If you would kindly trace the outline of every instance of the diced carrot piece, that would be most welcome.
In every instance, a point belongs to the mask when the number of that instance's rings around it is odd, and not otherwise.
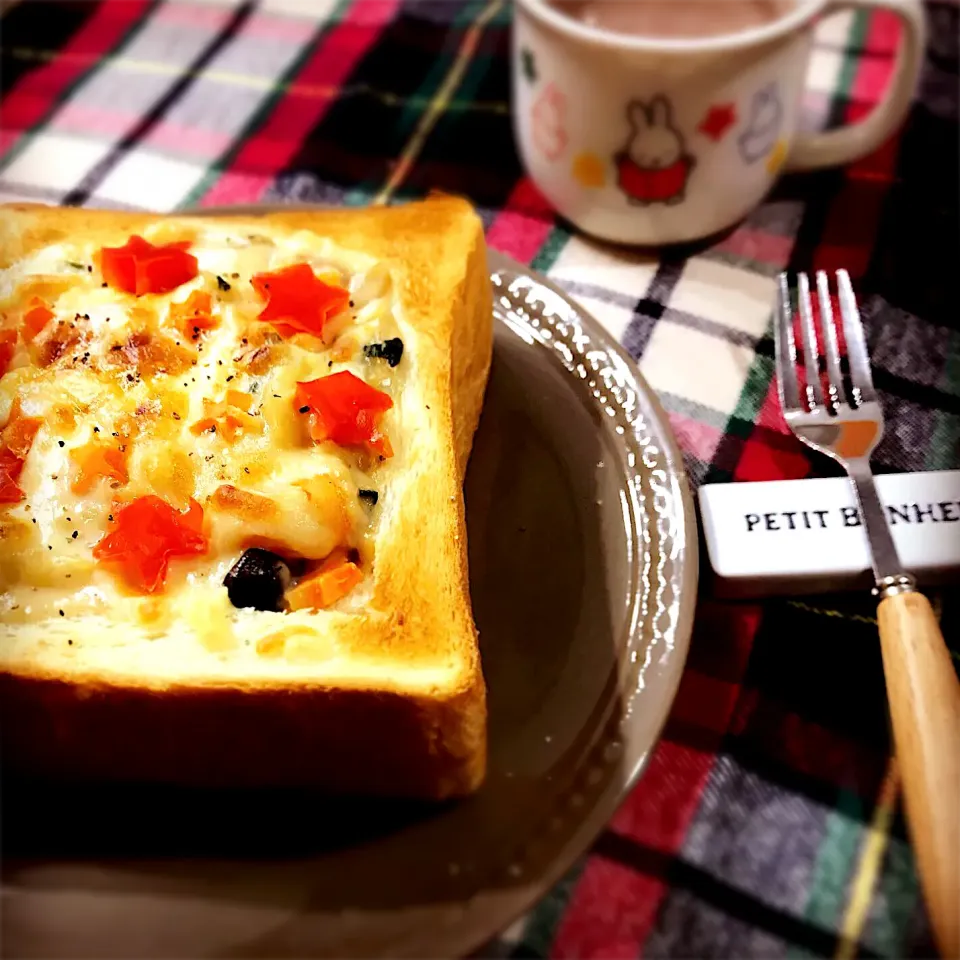
[[[36,434],[43,423],[43,419],[32,417],[24,417],[18,397],[13,404],[7,422],[0,435],[0,444],[13,455],[22,459],[26,457],[31,447]]]
[[[212,329],[218,325],[218,318],[213,316],[211,297],[207,291],[193,291],[185,302],[171,304],[170,311],[170,320],[184,335],[196,341],[201,331]]]
[[[16,347],[17,335],[15,331],[2,331],[0,334],[0,377],[6,374],[14,355]]]
[[[218,431],[226,441],[232,443],[245,430],[263,431],[263,420],[255,417],[249,412],[256,403],[251,395],[241,391],[228,390],[224,400],[218,403],[204,398],[204,410],[205,416],[191,425],[190,430],[197,436],[208,430]]]
[[[31,307],[23,314],[22,325],[23,337],[26,342],[32,342],[54,316],[53,312],[39,297],[34,297],[31,302]]]
[[[363,573],[356,564],[346,559],[346,554],[341,549],[337,549],[324,561],[318,569],[301,580],[286,596],[290,609],[323,609],[329,607],[348,594],[363,578]]]
[[[7,422],[0,435],[0,503],[16,503],[23,499],[24,493],[17,483],[36,434],[43,423],[41,419],[23,416],[18,397],[13,404]]]
[[[226,392],[225,400],[226,404],[237,408],[249,414],[255,404],[255,399],[251,394],[241,391],[231,389]]]
[[[96,442],[91,442],[71,452],[71,457],[77,468],[75,477],[71,484],[71,489],[74,493],[83,494],[88,492],[99,478],[105,478],[117,485],[125,485],[128,481],[125,451]]]
[[[0,504],[17,503],[23,499],[24,493],[17,482],[22,471],[24,462],[22,458],[17,457],[5,448],[0,447]]]

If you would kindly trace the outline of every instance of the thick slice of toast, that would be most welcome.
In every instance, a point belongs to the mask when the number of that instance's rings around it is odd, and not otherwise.
[[[22,205],[0,207],[0,603],[0,716],[3,764],[40,774],[214,785],[310,785],[332,790],[439,798],[472,792],[485,776],[485,693],[469,599],[462,482],[488,374],[492,345],[491,297],[481,222],[466,202],[440,196],[402,207],[220,218],[158,216]]]

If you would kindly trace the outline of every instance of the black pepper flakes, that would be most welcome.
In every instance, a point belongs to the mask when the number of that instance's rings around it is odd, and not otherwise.
[[[79,534],[78,530],[74,530],[70,537],[73,539],[77,539],[79,535]]]
[[[100,428],[98,426],[94,426],[93,431],[94,433],[98,433],[100,432]]]
[[[219,289],[223,291],[228,291],[231,289],[231,285],[221,276],[217,274],[217,281]]]
[[[108,522],[114,522],[114,516],[111,514],[109,514],[108,517]]]
[[[181,418],[179,414],[175,412],[172,415],[173,419],[178,420],[178,422]]]
[[[65,445],[65,441],[61,440],[58,440],[58,446],[62,449]]]
[[[227,377],[225,382],[229,382],[233,380],[234,379],[234,375],[231,375]]]
[[[302,414],[307,413],[309,412],[310,408],[308,405],[303,405],[305,406],[300,407],[298,412]]]
[[[65,613],[63,609],[59,609],[59,614],[61,617],[65,617]]]

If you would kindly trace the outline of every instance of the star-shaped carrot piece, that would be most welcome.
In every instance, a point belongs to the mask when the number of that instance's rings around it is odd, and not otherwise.
[[[259,320],[270,323],[282,337],[289,338],[298,333],[306,333],[321,337],[325,323],[346,308],[349,302],[349,292],[344,288],[326,283],[319,279],[307,263],[299,263],[273,272],[254,275],[250,280],[254,288],[267,303],[258,316]]]
[[[309,414],[311,423],[310,434],[316,442],[331,440],[341,446],[354,446],[366,444],[385,457],[392,456],[392,449],[388,439],[380,430],[379,421],[382,414],[394,405],[390,396],[369,385],[349,371],[343,371],[310,381],[297,383],[295,402],[299,412]]]
[[[175,557],[206,553],[208,541],[203,532],[203,510],[199,503],[191,498],[187,511],[181,512],[156,495],[146,495],[133,500],[116,510],[113,529],[93,547],[93,556],[99,561],[112,565],[132,589],[142,593],[155,593],[164,585],[170,560]]]
[[[196,257],[186,251],[190,241],[155,245],[137,235],[132,235],[122,247],[113,248],[105,247],[100,250],[98,259],[103,277],[109,286],[138,296],[151,293],[156,294],[168,292],[198,276],[198,262]]]

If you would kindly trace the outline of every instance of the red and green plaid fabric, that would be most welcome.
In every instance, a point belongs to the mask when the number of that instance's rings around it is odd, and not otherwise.
[[[960,467],[960,327],[954,297],[958,251],[958,6],[929,2],[930,44],[919,95],[903,132],[871,156],[843,170],[790,177],[732,233],[715,243],[651,258],[588,241],[557,220],[521,169],[512,140],[509,102],[510,6],[506,0],[355,0],[22,2],[1,21],[0,198],[102,206],[163,209],[270,201],[358,204],[406,199],[436,188],[469,195],[482,211],[490,244],[544,271],[578,298],[628,347],[669,412],[694,483],[808,476],[831,470],[826,459],[812,459],[785,430],[775,402],[770,317],[777,271],[847,267],[860,290],[875,373],[890,426],[876,457],[878,469],[895,471]],[[891,753],[873,603],[863,595],[731,604],[713,600],[704,584],[688,665],[670,721],[643,779],[590,852],[544,902],[483,951],[488,955],[579,957],[759,957],[931,955],[933,951],[902,818],[898,769]],[[891,13],[837,15],[819,27],[805,107],[810,127],[855,122],[877,101],[891,72],[899,27]],[[944,633],[957,645],[958,608],[943,602]]]

